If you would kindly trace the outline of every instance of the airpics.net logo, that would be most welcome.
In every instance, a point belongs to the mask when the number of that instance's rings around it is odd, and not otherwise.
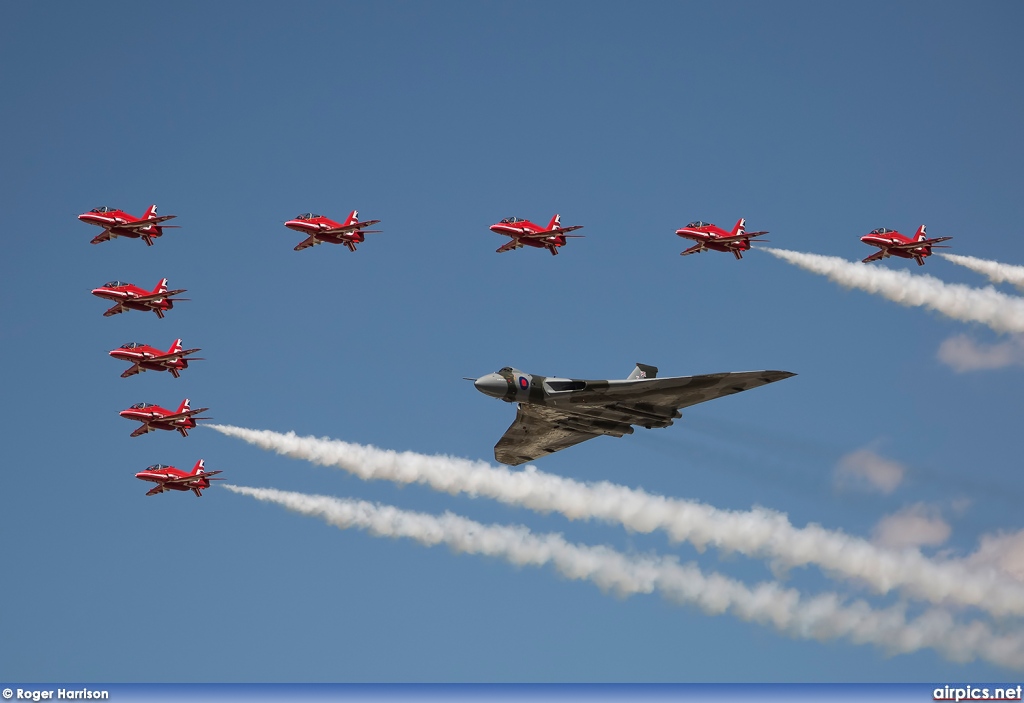
[[[968,686],[960,687],[947,686],[933,689],[933,701],[1006,701],[1021,700],[1023,685],[991,688]]]

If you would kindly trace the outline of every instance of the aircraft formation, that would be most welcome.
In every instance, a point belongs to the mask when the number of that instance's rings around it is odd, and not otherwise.
[[[633,433],[633,427],[665,428],[681,417],[680,409],[768,384],[796,375],[786,371],[733,372],[683,377],[657,377],[658,367],[639,363],[625,380],[589,380],[539,376],[508,367],[471,381],[481,393],[518,405],[516,418],[494,447],[496,461],[516,466],[601,435],[617,437]],[[293,248],[297,252],[323,243],[340,244],[354,252],[366,235],[382,231],[367,229],[381,220],[359,221],[356,209],[341,222],[308,211],[284,222],[285,227],[307,237]],[[143,240],[150,247],[176,215],[157,216],[157,205],[151,205],[140,219],[111,207],[98,207],[78,216],[79,220],[104,230],[90,241],[94,245],[120,237]],[[555,255],[583,225],[563,226],[557,213],[545,227],[520,217],[507,217],[490,226],[491,232],[511,238],[495,251],[502,253],[525,247],[544,249]],[[116,279],[92,290],[92,294],[115,304],[102,314],[107,317],[133,310],[152,311],[162,320],[187,289],[169,290],[166,277],[151,291]],[[711,251],[730,253],[739,261],[765,231],[747,232],[743,217],[729,230],[698,220],[674,231],[677,236],[696,242],[680,255],[684,256]],[[147,371],[167,371],[178,379],[200,348],[185,349],[179,337],[167,351],[132,341],[108,352],[111,357],[132,364],[120,375],[123,379]],[[120,412],[120,416],[142,424],[129,435],[134,438],[157,430],[176,431],[186,438],[208,408],[191,409],[188,397],[173,411],[152,403],[140,402]],[[863,260],[864,264],[893,256],[915,260],[919,265],[950,237],[928,238],[923,224],[911,238],[888,228],[878,228],[860,238],[862,242],[880,249]],[[220,471],[207,472],[201,458],[189,473],[167,465],[155,464],[136,474],[136,478],[158,484],[145,495],[153,495],[170,490],[191,491],[198,497]]]

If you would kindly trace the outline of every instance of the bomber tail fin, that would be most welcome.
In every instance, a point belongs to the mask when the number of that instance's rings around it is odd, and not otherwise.
[[[647,379],[656,378],[658,371],[657,367],[640,363],[636,363],[636,367],[633,371],[627,378],[627,380]]]

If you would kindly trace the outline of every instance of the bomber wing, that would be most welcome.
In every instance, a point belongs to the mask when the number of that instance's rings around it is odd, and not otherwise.
[[[646,379],[602,381],[587,381],[587,388],[573,392],[573,406],[601,406],[634,402],[653,407],[680,409],[725,396],[751,389],[796,375],[786,371],[763,370],[765,371],[732,372],[682,377],[673,377]]]
[[[600,430],[587,431],[584,423],[573,422],[577,417],[547,407],[521,404],[520,403],[515,420],[495,446],[494,451],[496,460],[507,465],[518,465],[569,447],[600,435]],[[632,428],[626,427],[631,432]]]

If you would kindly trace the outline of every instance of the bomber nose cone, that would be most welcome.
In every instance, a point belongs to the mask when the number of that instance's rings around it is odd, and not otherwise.
[[[500,398],[505,395],[507,388],[507,382],[498,373],[492,373],[481,377],[474,381],[474,386],[481,392],[487,395]]]

